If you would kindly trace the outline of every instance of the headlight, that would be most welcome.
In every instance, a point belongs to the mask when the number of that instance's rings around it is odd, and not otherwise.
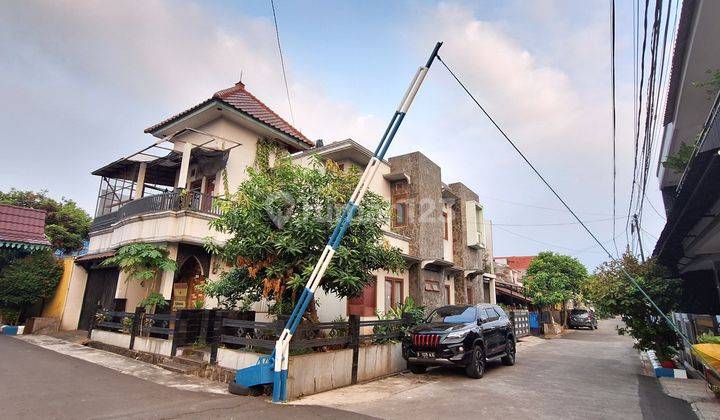
[[[463,331],[453,332],[447,335],[446,338],[449,339],[461,339],[465,337],[469,332],[469,330],[465,330]]]

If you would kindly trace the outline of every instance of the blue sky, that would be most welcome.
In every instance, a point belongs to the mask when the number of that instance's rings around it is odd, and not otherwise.
[[[610,106],[609,73],[609,1],[426,2],[422,1],[277,1],[276,5],[297,127],[309,137],[336,140],[352,137],[370,148],[376,143],[416,68],[423,64],[436,40],[445,41],[441,54],[535,162],[588,221],[603,241],[612,239]],[[205,2],[151,0],[144,2],[5,2],[0,7],[0,48],[7,59],[0,61],[0,122],[4,152],[0,162],[0,188],[48,189],[52,196],[73,198],[92,214],[99,180],[89,172],[153,141],[142,130],[234,83],[242,72],[246,87],[289,120],[269,1]],[[419,150],[442,166],[444,182],[462,181],[478,192],[495,224],[495,255],[528,255],[548,249],[577,256],[592,270],[604,257],[577,225],[570,218],[458,88],[441,66],[434,66],[389,153],[396,154]],[[618,217],[625,215],[631,177],[632,141],[632,2],[618,2]],[[657,237],[664,221],[648,208],[644,228]],[[648,198],[660,209],[654,176]],[[645,249],[652,249],[654,239],[645,235]],[[618,220],[618,233],[624,232],[625,220]]]

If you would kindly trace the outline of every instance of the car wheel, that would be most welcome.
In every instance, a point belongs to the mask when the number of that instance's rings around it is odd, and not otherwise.
[[[481,345],[476,345],[473,350],[473,351],[470,363],[466,367],[466,374],[468,377],[477,379],[482,378],[484,372],[486,360],[485,359],[485,353]]]
[[[236,395],[253,396],[258,396],[264,394],[264,388],[262,385],[258,386],[245,387],[245,386],[239,384],[233,379],[228,385],[228,391],[232,394]]]
[[[410,364],[409,367],[410,371],[415,374],[422,374],[426,372],[427,368],[427,366],[414,364]]]
[[[501,359],[503,364],[507,366],[514,366],[516,359],[516,349],[514,340],[510,339],[507,344],[506,353]]]

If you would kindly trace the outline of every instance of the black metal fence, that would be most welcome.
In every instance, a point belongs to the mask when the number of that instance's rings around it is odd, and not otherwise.
[[[405,335],[405,331],[410,325],[410,321],[401,319],[393,320],[365,320],[361,321],[359,316],[351,315],[348,321],[309,323],[299,325],[290,344],[291,351],[296,351],[310,349],[353,349],[352,376],[352,383],[357,383],[357,374],[360,343],[370,341],[377,343],[382,343],[400,339]],[[217,359],[218,348],[222,346],[233,349],[244,349],[259,352],[269,353],[274,349],[276,341],[286,325],[282,321],[270,322],[261,322],[248,320],[232,319],[218,315],[215,319],[215,339],[212,343],[210,359],[211,363],[215,363]]]
[[[190,210],[209,214],[218,215],[222,214],[219,204],[220,198],[211,195],[190,191],[174,191],[155,195],[148,196],[129,201],[116,211],[96,217],[92,222],[90,230],[95,231],[106,228],[119,221],[133,216],[150,213],[155,213],[165,211],[171,211]]]

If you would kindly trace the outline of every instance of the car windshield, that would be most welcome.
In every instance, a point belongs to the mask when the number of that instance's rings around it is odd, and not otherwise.
[[[449,323],[470,323],[475,321],[476,317],[475,307],[469,306],[449,306],[435,309],[430,315],[427,320],[428,323],[440,322]]]
[[[587,315],[588,313],[588,311],[587,310],[577,309],[573,309],[571,312],[572,315]]]

